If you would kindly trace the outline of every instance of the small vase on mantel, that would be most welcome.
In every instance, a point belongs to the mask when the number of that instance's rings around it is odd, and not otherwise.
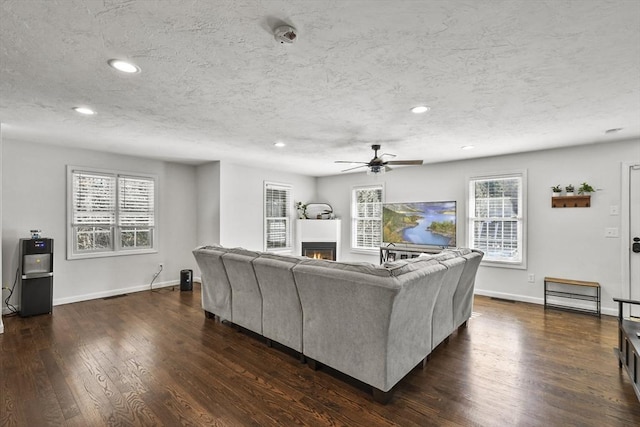
[[[572,185],[568,185],[570,186],[565,187],[566,192],[566,196],[574,196],[574,192],[575,190],[573,186]]]

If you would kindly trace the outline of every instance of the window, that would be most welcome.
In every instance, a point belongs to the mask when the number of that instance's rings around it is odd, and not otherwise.
[[[474,177],[469,180],[469,208],[468,213],[469,247],[485,251],[483,263],[526,268],[525,247],[525,198],[526,176],[524,172],[510,174]]]
[[[264,191],[264,202],[265,206],[264,215],[264,234],[265,250],[285,251],[291,249],[291,215],[293,211],[291,193],[292,187],[288,185],[265,182]]]
[[[68,176],[70,203],[69,214],[68,258],[70,259],[155,251],[155,196],[156,178],[151,176],[138,176],[103,170],[92,170],[68,167]]]
[[[382,209],[383,189],[383,185],[374,185],[376,186],[354,187],[352,193],[352,249],[357,250],[369,251],[378,249],[382,243]]]

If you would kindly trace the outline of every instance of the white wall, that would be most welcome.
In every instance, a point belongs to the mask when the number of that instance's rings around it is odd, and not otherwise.
[[[318,178],[318,201],[330,203],[339,217],[343,218],[343,259],[377,262],[379,257],[351,253],[350,248],[350,191],[353,185],[370,184],[377,181],[385,183],[386,202],[456,200],[458,204],[458,246],[464,246],[466,241],[466,185],[468,177],[478,174],[525,169],[528,173],[528,269],[522,270],[481,266],[477,276],[476,291],[481,294],[539,303],[543,302],[543,277],[551,276],[601,282],[603,313],[616,314],[612,298],[622,294],[621,238],[604,238],[605,227],[621,227],[620,216],[610,216],[610,205],[621,206],[621,162],[640,158],[640,141],[634,140],[472,160],[397,169],[377,179],[363,174],[350,174]],[[585,180],[599,190],[592,197],[592,208],[551,208],[550,186],[559,184],[577,186]],[[527,283],[528,274],[535,274],[535,283]]]
[[[263,250],[263,218],[264,213],[263,202],[263,195],[264,181],[268,181],[293,185],[292,200],[306,202],[315,200],[316,178],[266,169],[261,169],[222,162],[220,168],[220,243],[224,246],[238,246],[253,250]],[[296,230],[293,223],[292,230]],[[297,217],[293,212],[293,218]]]
[[[216,161],[197,166],[196,170],[197,178],[197,203],[196,207],[197,219],[197,246],[220,243],[220,162]]]
[[[2,169],[3,175],[2,190],[2,283],[12,283],[18,263],[18,239],[29,236],[29,230],[35,228],[43,230],[43,236],[55,239],[53,305],[147,289],[161,261],[165,268],[154,284],[179,283],[179,270],[186,268],[195,269],[195,261],[191,253],[196,241],[196,170],[193,166],[78,149],[71,149],[48,145],[5,140],[3,144]],[[158,253],[66,261],[66,168],[67,164],[133,172],[154,174],[158,176]],[[11,300],[17,307],[19,300],[19,290]]]

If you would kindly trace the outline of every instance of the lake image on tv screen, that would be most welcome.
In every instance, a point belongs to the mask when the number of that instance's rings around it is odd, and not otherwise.
[[[383,205],[383,239],[385,243],[405,243],[421,245],[445,246],[456,246],[456,202],[436,202],[392,203]]]

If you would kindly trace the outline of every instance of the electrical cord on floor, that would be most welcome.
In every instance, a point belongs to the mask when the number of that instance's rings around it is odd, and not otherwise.
[[[4,302],[7,308],[10,312],[9,316],[10,315],[14,315],[18,313],[17,309],[13,304],[9,303],[9,301],[13,294],[18,280],[19,270],[19,268],[17,268],[15,277],[13,285],[11,288],[2,288],[3,290],[7,290],[9,291],[9,295],[7,297]]]
[[[155,274],[150,283],[150,291],[153,292],[159,293],[163,289],[153,289],[153,284],[154,282],[162,271],[163,271],[163,266],[160,266],[160,268],[156,274]],[[171,291],[175,290],[174,289],[173,285],[171,288]]]

